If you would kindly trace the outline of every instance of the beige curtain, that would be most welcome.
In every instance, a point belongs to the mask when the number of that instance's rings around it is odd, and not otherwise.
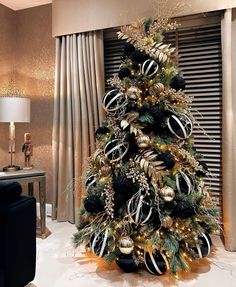
[[[236,251],[236,16],[236,9],[226,9],[222,19],[222,62],[223,84],[223,101],[222,146],[222,158],[223,180],[223,214],[224,232],[225,248],[230,251]]]
[[[53,219],[60,221],[69,221],[74,223],[76,218],[75,214],[77,208],[81,202],[82,189],[81,180],[81,176],[83,172],[83,165],[89,156],[94,151],[95,145],[95,140],[94,133],[101,122],[103,115],[101,100],[104,93],[104,66],[103,43],[103,35],[102,31],[94,31],[90,32],[64,36],[56,38],[56,65],[55,84],[54,107],[53,140]]]

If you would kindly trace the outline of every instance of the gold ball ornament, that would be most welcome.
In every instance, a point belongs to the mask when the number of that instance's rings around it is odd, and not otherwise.
[[[161,83],[157,83],[155,86],[156,89],[158,93],[159,93],[163,92],[165,88],[163,84]]]
[[[118,243],[118,246],[121,253],[125,254],[129,255],[128,254],[132,253],[132,252],[134,249],[134,241],[128,236],[123,236],[125,237],[121,237]]]
[[[111,167],[108,165],[104,165],[106,166],[101,167],[101,174],[104,176],[108,176],[109,175],[111,171]]]
[[[146,148],[150,146],[151,141],[149,136],[145,135],[142,135],[138,137],[137,140],[137,145],[141,148]]]
[[[141,91],[136,87],[130,87],[127,91],[126,93],[129,98],[132,99],[137,99],[140,95]]]
[[[172,188],[168,186],[163,186],[165,187],[161,188],[160,193],[161,197],[165,200],[163,201],[169,202],[173,201],[174,197],[175,197],[175,193],[173,189]]]
[[[168,215],[164,217],[161,221],[161,225],[166,228],[170,228],[173,224],[173,219],[169,216]]]

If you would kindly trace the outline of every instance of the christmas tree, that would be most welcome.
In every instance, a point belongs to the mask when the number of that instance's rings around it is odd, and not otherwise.
[[[192,132],[194,120],[190,110],[191,98],[184,93],[185,81],[177,68],[175,48],[165,42],[164,37],[167,31],[175,30],[178,26],[177,22],[172,22],[167,18],[138,20],[135,24],[123,27],[118,34],[118,38],[125,40],[124,53],[119,72],[108,83],[113,87],[104,95],[103,106],[108,115],[96,132],[98,148],[89,160],[86,181],[86,193],[79,214],[78,232],[74,236],[75,247],[83,243],[94,253],[109,262],[115,261],[120,268],[126,272],[133,272],[143,265],[151,274],[162,275],[169,269],[174,275],[180,270],[189,270],[192,261],[209,255],[212,243],[209,234],[217,229],[217,210],[212,201],[202,178],[208,173],[207,166],[194,148]]]

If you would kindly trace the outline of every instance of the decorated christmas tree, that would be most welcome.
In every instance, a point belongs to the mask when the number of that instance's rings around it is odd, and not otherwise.
[[[191,98],[184,93],[185,81],[177,68],[175,48],[165,42],[165,35],[168,31],[175,30],[178,25],[167,18],[160,18],[155,21],[151,19],[141,20],[132,25],[122,27],[117,37],[124,40],[124,51],[119,72],[109,82],[111,89],[104,95],[103,106],[107,114],[101,127],[96,131],[97,149],[89,160],[86,178],[86,193],[79,214],[78,232],[74,236],[75,247],[84,243],[86,248],[109,263],[115,261],[120,268],[126,272],[135,272],[142,266],[150,273],[158,275],[164,274],[169,269],[174,275],[180,270],[189,270],[192,261],[209,255],[212,243],[209,234],[217,229],[216,210],[202,178],[208,173],[207,166],[194,148],[192,132],[194,120],[190,110]]]

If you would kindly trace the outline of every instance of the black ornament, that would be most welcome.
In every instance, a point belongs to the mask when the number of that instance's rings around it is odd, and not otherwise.
[[[168,151],[166,152],[164,152],[159,155],[159,160],[163,161],[165,166],[166,166],[167,169],[172,169],[175,165],[175,161],[173,155]]]
[[[96,213],[100,212],[104,210],[104,207],[99,197],[95,195],[91,195],[86,198],[85,197],[84,203],[84,207],[87,212]]]
[[[108,250],[108,243],[107,245],[109,238],[109,233],[108,229],[106,229],[101,231],[97,233],[96,233],[91,236],[90,243],[91,251],[95,254],[100,257],[102,257],[107,254]]]
[[[193,125],[191,120],[186,114],[180,113],[177,115],[171,115],[167,120],[167,125],[171,133],[175,135],[177,138],[181,139],[185,139],[191,136],[193,129]]]
[[[126,43],[123,48],[124,49],[124,53],[128,56],[135,50],[135,48],[132,44],[128,43]]]
[[[118,73],[118,77],[122,80],[123,78],[128,77],[132,74],[131,73],[130,69],[126,68],[121,68],[123,69],[120,69]]]
[[[190,202],[186,201],[178,201],[172,212],[172,215],[170,215],[177,218],[184,219],[189,218],[195,214],[195,209],[193,205]]]
[[[153,117],[156,123],[160,123],[158,122],[163,121],[163,119],[165,116],[164,112],[160,108],[156,106],[152,106],[149,111],[150,113]]]
[[[110,132],[110,129],[104,126],[100,127],[96,130],[95,135],[97,140],[98,139],[102,136],[105,135]]]
[[[196,171],[196,176],[201,177],[206,175],[208,170],[208,167],[206,163],[202,161],[199,161],[200,166],[202,166],[203,170],[200,170]]]
[[[125,254],[120,254],[118,258],[116,260],[117,265],[125,272],[127,273],[136,272],[139,268],[139,263],[138,259],[133,251],[132,253],[127,255]]]
[[[147,57],[148,56],[143,53],[137,50],[134,50],[131,55],[131,60],[138,63],[141,63],[145,61]]]
[[[170,87],[176,90],[177,91],[181,89],[182,90],[186,89],[185,88],[186,83],[184,79],[179,75],[177,75],[173,77],[170,83]]]
[[[180,172],[176,174],[176,187],[178,191],[178,192],[183,193],[187,195],[189,195],[193,193],[194,192],[195,184],[193,177],[181,171]]]
[[[153,60],[149,59],[145,61],[142,66],[141,70],[142,74],[150,78],[155,76],[157,73],[159,68],[158,64]]]
[[[197,254],[199,258],[202,258],[208,256],[210,254],[212,243],[211,239],[208,233],[203,233],[198,237],[198,241],[199,243],[195,244],[197,245],[191,248],[196,254]]]
[[[144,262],[147,269],[149,273],[157,275],[162,275],[167,271],[168,267],[168,263],[166,257],[159,251],[155,249],[154,249],[152,253],[148,252],[145,253],[144,258]]]
[[[104,97],[103,98],[103,107],[107,113],[114,113],[118,112],[127,105],[127,96],[122,92],[121,92],[117,89],[112,89],[105,93]]]

